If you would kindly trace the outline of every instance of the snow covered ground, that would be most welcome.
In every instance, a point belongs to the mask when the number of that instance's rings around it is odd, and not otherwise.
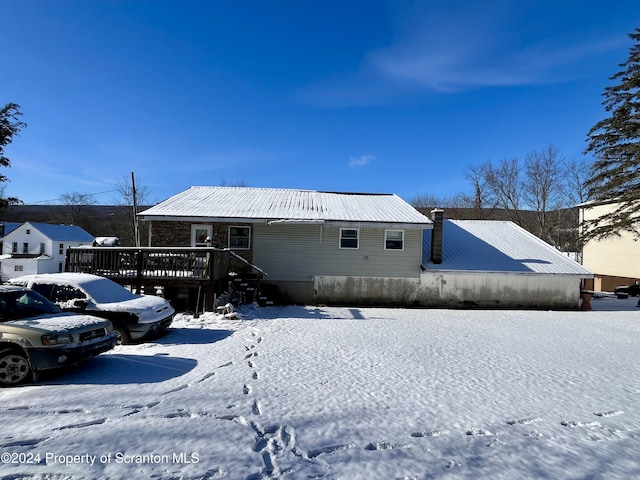
[[[450,310],[286,307],[243,310],[243,319],[231,320],[218,315],[178,316],[170,334],[154,342],[119,347],[75,371],[48,376],[35,385],[0,390],[0,479],[135,478],[172,479],[412,479],[618,479],[640,478],[640,308],[636,308],[637,299],[592,299],[593,312],[475,311]]]

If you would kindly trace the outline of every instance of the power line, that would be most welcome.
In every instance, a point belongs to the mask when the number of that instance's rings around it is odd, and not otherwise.
[[[39,201],[29,202],[29,204],[42,204],[63,200],[64,196],[63,198],[62,196],[55,199],[47,200],[43,200]],[[109,193],[119,192],[119,190],[109,190],[111,191],[106,191],[93,193],[81,194],[82,195],[91,196],[95,196],[104,194]]]

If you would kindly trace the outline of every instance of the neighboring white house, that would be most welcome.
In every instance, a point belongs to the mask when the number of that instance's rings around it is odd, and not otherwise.
[[[91,245],[94,240],[93,236],[78,226],[63,225],[29,222],[25,222],[5,235],[2,244],[2,254],[0,258],[0,272],[2,281],[19,276],[29,274],[63,272],[64,268],[67,248],[72,246]]]
[[[600,291],[612,291],[617,286],[630,284],[634,281],[640,279],[640,241],[629,232],[620,231],[618,236],[612,236],[604,239],[588,241],[583,248],[583,265],[595,273],[593,290]],[[620,204],[612,202],[592,202],[579,205],[580,211],[580,224],[612,214]]]
[[[267,273],[261,283],[277,287],[285,299],[292,303],[363,305],[406,305],[436,307],[577,308],[580,301],[581,279],[594,277],[591,272],[541,240],[511,222],[443,222],[442,211],[434,211],[433,221],[394,194],[362,194],[282,189],[227,187],[192,187],[139,214],[149,224],[152,246],[208,246],[230,248]]]

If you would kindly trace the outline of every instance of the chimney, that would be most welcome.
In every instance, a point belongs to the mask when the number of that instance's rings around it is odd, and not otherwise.
[[[441,264],[443,256],[443,228],[444,210],[436,208],[430,212],[433,223],[430,258],[431,262],[435,264]]]

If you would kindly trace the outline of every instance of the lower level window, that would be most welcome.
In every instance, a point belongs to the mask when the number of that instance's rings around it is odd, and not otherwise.
[[[341,228],[340,231],[340,248],[349,249],[357,249],[359,246],[359,229],[351,229]]]

